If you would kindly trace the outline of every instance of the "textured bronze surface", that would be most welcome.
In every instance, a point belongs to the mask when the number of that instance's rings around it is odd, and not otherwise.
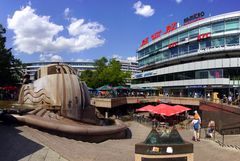
[[[19,102],[20,106],[31,105],[34,109],[34,110],[23,115],[8,113],[6,114],[7,118],[15,120],[49,132],[63,135],[67,137],[76,138],[84,141],[95,142],[99,142],[108,139],[119,139],[131,137],[131,132],[124,123],[119,120],[100,119],[96,117],[95,111],[95,107],[90,105],[90,97],[87,86],[84,82],[80,81],[76,71],[68,65],[56,63],[58,64],[53,64],[42,67],[36,72],[36,80],[31,83],[23,84],[19,96]]]

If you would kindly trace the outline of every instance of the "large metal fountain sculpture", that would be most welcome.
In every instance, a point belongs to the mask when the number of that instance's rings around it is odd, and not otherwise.
[[[112,121],[97,118],[95,112],[95,108],[90,105],[90,98],[88,93],[88,89],[85,83],[80,81],[75,70],[68,65],[60,64],[53,64],[39,68],[35,75],[35,81],[29,84],[29,76],[24,77],[24,83],[19,94],[19,104],[22,106],[31,106],[35,109],[23,115],[11,114],[16,120],[42,129],[59,133],[69,137],[73,136],[81,139],[82,140],[96,142],[102,141],[107,139],[122,138],[127,137],[128,131],[127,127],[120,120],[110,120]],[[113,124],[102,126],[107,122],[111,122]]]

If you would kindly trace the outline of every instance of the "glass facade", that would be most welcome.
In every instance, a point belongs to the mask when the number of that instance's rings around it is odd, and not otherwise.
[[[207,48],[215,48],[227,46],[232,46],[239,45],[239,33],[238,32],[226,34],[230,31],[239,31],[239,19],[230,19],[232,20],[227,20],[216,22],[195,28],[178,34],[160,41],[150,46],[143,49],[138,52],[138,57],[139,67],[145,66],[151,64],[158,62],[164,61],[168,59],[176,57],[190,53],[197,52],[200,50]],[[211,34],[219,33],[223,33],[223,35],[217,36],[212,35],[212,37],[205,39],[201,40],[197,40],[198,35],[207,33],[213,33]],[[168,45],[174,42],[178,42],[178,45],[169,49]]]
[[[224,40],[224,38],[222,37],[218,38],[215,38],[211,40],[211,45],[215,47],[223,47],[225,45]]]
[[[224,22],[218,22],[213,24],[212,25],[212,33],[216,33],[223,32],[225,28]]]
[[[148,83],[153,82],[157,82],[174,81],[182,80],[197,79],[201,79],[220,78],[227,78],[231,77],[231,79],[234,79],[234,76],[238,75],[236,74],[237,70],[239,73],[240,69],[240,68],[236,70],[228,69],[212,69],[208,70],[190,71],[175,73],[173,73],[161,75],[150,77],[140,78],[136,79],[131,83],[135,84]],[[235,74],[234,72],[235,70]],[[240,79],[240,76],[239,77]]]
[[[228,36],[230,37],[226,37],[226,45],[229,46],[234,45],[238,45],[239,43],[239,36]]]
[[[226,29],[224,30],[228,31],[237,30],[239,29],[239,19],[236,19],[232,20],[226,21],[226,26],[225,27]]]

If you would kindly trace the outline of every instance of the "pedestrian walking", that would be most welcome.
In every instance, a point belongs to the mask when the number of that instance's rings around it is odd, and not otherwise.
[[[196,141],[200,141],[200,131],[201,125],[200,127],[201,121],[201,119],[198,113],[196,112],[198,111],[194,111],[195,115],[194,114],[194,118],[191,123],[192,124],[194,133],[193,134],[193,140]]]

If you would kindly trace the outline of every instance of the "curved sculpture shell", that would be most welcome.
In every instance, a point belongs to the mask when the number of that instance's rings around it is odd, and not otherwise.
[[[40,68],[37,72],[35,76],[36,80],[32,83],[26,84],[23,85],[20,91],[19,98],[19,104],[26,104],[30,105],[39,106],[49,109],[54,109],[59,110],[61,116],[66,117],[77,120],[82,120],[83,116],[83,110],[87,111],[91,109],[89,107],[90,103],[90,99],[87,87],[85,83],[80,81],[76,72],[74,69],[67,65],[61,64],[53,64]],[[95,113],[90,116],[90,117],[94,117]]]

